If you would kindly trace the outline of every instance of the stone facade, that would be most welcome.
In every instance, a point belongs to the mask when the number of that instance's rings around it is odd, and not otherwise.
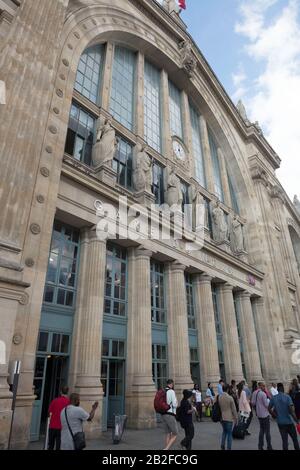
[[[5,361],[0,366],[0,448],[6,448],[10,428],[12,395],[7,381],[15,359],[22,362],[12,439],[15,448],[26,448],[35,423],[40,435],[47,394],[47,350],[41,350],[39,332],[51,335],[53,342],[61,334],[60,346],[52,356],[61,366],[51,369],[56,378],[68,360],[65,377],[72,391],[80,392],[83,406],[88,409],[94,400],[101,402],[95,420],[87,429],[89,436],[98,436],[105,425],[103,417],[118,397],[118,410],[127,413],[130,427],[149,428],[156,425],[153,403],[155,388],[154,379],[174,378],[178,396],[183,388],[192,387],[191,364],[197,364],[202,390],[209,381],[216,385],[224,366],[226,380],[239,379],[289,382],[300,369],[292,360],[295,342],[300,336],[300,215],[275,177],[281,161],[255,124],[251,124],[232,103],[195,44],[191,41],[179,16],[153,0],[50,0],[0,1],[0,78],[6,86],[6,104],[0,104],[1,205],[0,254],[0,344],[5,346]],[[110,247],[110,232],[104,224],[101,234],[94,228],[99,221],[99,207],[106,203],[118,208],[119,196],[127,196],[129,206],[142,202],[144,215],[156,197],[149,190],[149,178],[144,190],[135,191],[121,183],[120,163],[95,166],[65,151],[72,102],[101,125],[108,119],[117,137],[136,153],[141,147],[163,170],[161,194],[166,197],[168,176],[172,167],[183,186],[195,188],[206,203],[206,218],[203,249],[187,250],[186,246],[193,238],[193,229],[181,240],[157,240],[147,237],[113,240],[115,249]],[[111,90],[115,83],[113,62],[119,46],[134,53],[134,98],[132,126],[126,126],[111,108]],[[68,274],[69,287],[76,273],[76,290],[60,291],[62,280],[57,281],[55,309],[44,296],[45,281],[49,283],[49,251],[56,256],[54,231],[61,242],[80,255]],[[101,82],[97,91],[102,100],[94,102],[75,87],[79,61],[86,48],[103,44]],[[148,120],[145,111],[145,60],[158,69],[161,148],[154,148],[144,130]],[[126,293],[123,301],[113,303],[110,317],[107,272],[111,256],[113,266],[115,293],[126,272]],[[174,134],[174,105],[169,96],[169,78],[178,88],[182,136]],[[230,220],[236,220],[238,247],[243,236],[244,250],[232,250]],[[209,227],[210,211],[218,205],[222,218],[216,214],[213,232]],[[68,235],[68,228],[53,230],[54,221],[74,229],[80,235]],[[187,302],[187,278],[191,280],[193,301]],[[199,151],[203,160],[205,184],[199,175]],[[195,134],[195,118],[199,131],[200,151]],[[64,351],[63,342],[69,333],[69,349]],[[59,295],[66,295],[63,308],[59,307]],[[60,263],[67,262],[65,252],[59,252]],[[115,309],[124,307],[126,314],[115,315]],[[162,279],[163,293],[155,295]],[[191,102],[197,112],[193,119],[190,109]],[[44,370],[38,371],[38,356]],[[180,213],[172,214],[171,225]],[[158,213],[158,226],[164,224]],[[192,349],[198,356],[191,360]]]

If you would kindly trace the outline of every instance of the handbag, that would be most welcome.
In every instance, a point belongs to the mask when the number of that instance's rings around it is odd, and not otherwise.
[[[82,432],[78,432],[74,434],[73,433],[70,426],[67,416],[67,406],[65,409],[65,415],[67,424],[74,443],[74,449],[77,450],[82,450],[86,447],[85,434],[82,430]]]

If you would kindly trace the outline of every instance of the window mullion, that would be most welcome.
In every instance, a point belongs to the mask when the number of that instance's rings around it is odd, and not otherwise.
[[[100,94],[99,98],[101,105],[102,109],[108,110],[109,108],[110,94],[111,90],[112,74],[113,65],[114,49],[115,49],[114,44],[108,42],[106,46],[105,56],[102,75],[102,81],[100,89]]]

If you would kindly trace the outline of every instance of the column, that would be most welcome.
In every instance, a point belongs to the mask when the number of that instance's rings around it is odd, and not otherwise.
[[[228,177],[225,159],[222,150],[219,148],[217,149],[220,166],[221,178],[224,197],[224,201],[227,206],[230,207],[232,206],[231,197],[229,186]]]
[[[129,284],[128,288],[129,298],[128,312],[127,367],[126,406],[126,411],[129,427],[137,429],[147,429],[156,427],[156,418],[153,406],[154,397],[156,392],[152,376],[152,339],[151,306],[150,265],[150,260],[152,253],[142,248],[136,248],[129,258]]]
[[[136,77],[136,81],[137,87],[136,85],[135,108],[135,126],[136,134],[141,137],[144,137],[144,54],[138,52],[137,60]]]
[[[196,321],[198,333],[198,342],[200,353],[200,363],[201,383],[203,391],[205,391],[208,382],[211,382],[215,389],[220,377],[218,353],[215,320],[212,296],[211,284],[212,278],[205,274],[195,276],[194,284],[195,288],[195,301]]]
[[[75,392],[79,393],[81,397],[81,405],[86,411],[90,411],[92,405],[95,401],[99,401],[99,407],[93,421],[86,430],[89,437],[95,438],[100,436],[101,427],[103,392],[100,379],[101,371],[101,356],[103,313],[105,278],[106,254],[106,241],[97,238],[96,230],[86,230],[83,238],[82,245],[83,255],[87,262],[83,264],[80,272],[79,289],[79,303],[76,313],[78,317],[77,329],[77,355],[78,367],[76,375]]]
[[[243,374],[241,358],[241,354],[236,320],[233,296],[233,286],[226,283],[220,286],[220,297],[221,309],[220,313],[222,326],[223,339],[225,362],[226,378],[228,382],[235,380],[239,382],[244,379]]]
[[[276,383],[280,380],[282,380],[280,369],[277,364],[278,351],[275,356],[276,351],[274,350],[272,338],[272,326],[271,318],[266,316],[266,312],[264,298],[254,298],[252,304],[253,310],[253,314],[256,326],[258,347],[259,347],[262,366],[262,374],[266,382],[270,383],[274,382]]]
[[[104,110],[109,111],[110,92],[111,88],[112,75],[113,63],[114,47],[112,43],[108,42],[106,48],[105,61],[103,67],[102,85],[101,94],[101,106]]]
[[[262,374],[255,326],[251,302],[250,298],[251,294],[246,291],[241,291],[236,294],[236,298],[242,338],[244,350],[244,356],[246,372],[248,382],[255,380],[259,381],[262,380]]]
[[[162,124],[162,152],[166,158],[171,158],[172,154],[172,144],[170,126],[169,98],[169,89],[168,74],[162,69],[161,76],[161,84],[162,114],[161,118]]]
[[[175,382],[175,388],[179,396],[183,389],[191,389],[192,383],[190,368],[190,356],[188,330],[187,303],[186,299],[185,272],[186,266],[174,262],[167,267],[167,278],[168,330],[168,335],[169,371],[169,375]]]
[[[203,152],[205,171],[207,187],[208,191],[214,194],[215,193],[215,189],[213,169],[211,154],[210,149],[207,125],[205,118],[201,114],[200,119],[200,129],[202,146]]]

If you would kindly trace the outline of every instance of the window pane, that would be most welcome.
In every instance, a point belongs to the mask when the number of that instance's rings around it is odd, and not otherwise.
[[[67,354],[69,350],[69,336],[67,335],[62,335],[61,349],[61,353],[63,353]]]
[[[102,345],[102,356],[109,356],[109,340],[103,340]]]
[[[199,116],[194,107],[190,105],[190,111],[192,131],[192,138],[193,150],[195,162],[195,175],[198,182],[204,187],[206,187],[204,164],[200,132]]]
[[[110,111],[114,118],[126,127],[131,130],[133,126],[133,112],[134,90],[135,55],[135,53],[127,49],[117,46],[115,48],[112,81],[110,105]]]
[[[213,167],[214,178],[215,188],[215,192],[216,194],[222,202],[224,202],[224,198],[222,186],[221,175],[219,160],[216,143],[210,131],[208,132],[209,136],[209,140],[212,159]]]
[[[177,87],[169,80],[169,98],[170,116],[170,120],[171,134],[179,137],[183,140],[182,120],[181,99],[181,94]]]
[[[117,180],[119,184],[129,189],[132,189],[132,183],[131,179],[132,175],[132,146],[128,142],[121,138],[119,138],[119,142],[117,151],[114,158],[115,165],[114,167],[117,172]]]
[[[44,300],[46,302],[52,303],[54,298],[54,288],[46,285],[45,289]]]
[[[55,352],[59,353],[60,351],[60,345],[61,335],[59,334],[53,334],[52,341],[51,352],[55,353]]]
[[[153,65],[148,62],[145,62],[144,83],[144,129],[145,139],[148,144],[160,153],[161,147],[161,128],[160,97],[160,71],[156,69]]]
[[[38,351],[47,351],[48,337],[48,333],[44,332],[40,332],[39,334]]]
[[[100,78],[102,69],[102,58],[104,54],[104,49],[103,45],[96,45],[98,46],[93,46],[84,51],[82,55],[80,60],[76,77],[75,85],[75,89],[96,104],[98,100],[98,91],[100,82]]]

